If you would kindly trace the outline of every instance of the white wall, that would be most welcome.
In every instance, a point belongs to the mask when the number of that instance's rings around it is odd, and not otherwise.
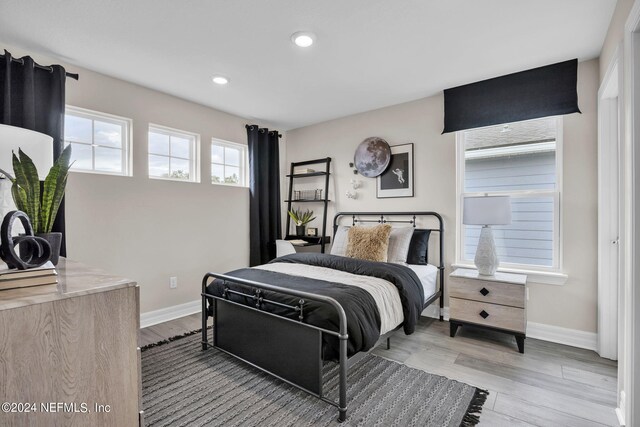
[[[67,79],[67,104],[126,117],[133,119],[133,177],[120,177],[82,173],[70,173],[66,196],[67,257],[137,280],[141,288],[141,311],[146,312],[199,299],[201,277],[208,271],[222,272],[248,265],[249,193],[247,188],[228,187],[210,184],[209,143],[212,137],[246,144],[245,119],[78,67],[62,63],[71,72],[80,73],[80,81]],[[201,183],[194,183],[151,180],[147,178],[147,130],[149,122],[201,134]],[[41,64],[61,63],[55,58],[32,55]],[[169,289],[169,276],[178,276],[178,289]],[[30,53],[9,47],[15,57]]]
[[[454,134],[440,135],[443,128],[443,96],[439,95],[310,126],[287,132],[287,162],[330,156],[333,158],[333,182],[335,186],[333,209],[360,211],[368,210],[381,211],[433,210],[441,213],[446,221],[445,260],[448,267],[454,260],[456,192],[455,151],[455,138]],[[564,195],[563,206],[564,272],[570,276],[563,286],[536,284],[530,284],[529,321],[591,332],[596,330],[597,199],[596,164],[597,139],[596,99],[599,76],[598,59],[578,64],[578,87],[579,103],[582,113],[564,116]],[[375,180],[357,176],[363,183],[357,200],[347,199],[345,194],[354,175],[348,165],[358,143],[368,136],[380,136],[393,145],[414,142],[415,170],[415,198],[375,199]]]
[[[605,38],[600,56],[600,81],[601,83],[616,50],[620,45],[624,36],[624,26],[635,0],[618,0]]]

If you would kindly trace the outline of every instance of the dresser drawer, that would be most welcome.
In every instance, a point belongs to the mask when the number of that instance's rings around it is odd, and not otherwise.
[[[513,307],[450,297],[450,319],[457,320],[516,332],[525,333],[526,327],[526,316],[524,308]],[[485,318],[480,314],[484,311],[487,315]]]
[[[525,286],[509,283],[505,283],[462,278],[457,277],[450,280],[449,287],[449,295],[452,297],[504,305],[522,308],[525,308]]]

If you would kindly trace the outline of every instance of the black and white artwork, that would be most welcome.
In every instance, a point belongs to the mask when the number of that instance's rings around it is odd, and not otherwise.
[[[391,158],[388,167],[381,175],[377,177],[377,198],[412,197],[414,196],[413,184],[414,180],[413,173],[413,143],[391,146]]]

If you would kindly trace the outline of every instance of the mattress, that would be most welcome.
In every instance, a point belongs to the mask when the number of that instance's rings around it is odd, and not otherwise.
[[[437,290],[436,285],[438,270],[436,266],[428,264],[426,265],[402,264],[405,265],[415,272],[419,279],[423,287],[424,293],[424,302],[428,301],[428,298],[435,294]]]

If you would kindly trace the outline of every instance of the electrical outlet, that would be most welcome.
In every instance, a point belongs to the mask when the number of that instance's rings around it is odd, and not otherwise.
[[[170,288],[173,289],[177,288],[178,284],[178,278],[176,277],[170,277]]]

